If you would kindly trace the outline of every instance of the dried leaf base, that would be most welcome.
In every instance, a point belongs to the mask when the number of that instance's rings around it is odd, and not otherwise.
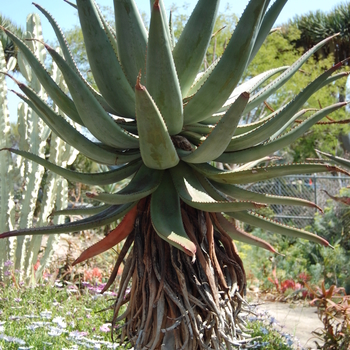
[[[120,265],[125,258],[125,263],[119,287],[118,296],[114,304],[113,332],[121,332],[121,342],[131,342],[135,349],[210,349],[231,349],[249,341],[249,336],[246,332],[244,320],[238,315],[246,303],[242,297],[246,284],[244,269],[233,242],[226,234],[215,230],[210,215],[183,204],[182,211],[184,226],[189,237],[197,246],[196,260],[192,262],[190,257],[161,239],[154,230],[150,220],[148,202],[145,209],[136,219],[134,231],[128,236],[105,290],[113,283]],[[120,315],[121,306],[127,304],[126,311]]]

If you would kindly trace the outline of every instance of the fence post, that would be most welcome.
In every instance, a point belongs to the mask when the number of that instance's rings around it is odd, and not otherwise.
[[[314,199],[316,206],[317,204],[317,178],[315,174],[313,175],[314,179]],[[314,210],[317,212],[317,209]]]

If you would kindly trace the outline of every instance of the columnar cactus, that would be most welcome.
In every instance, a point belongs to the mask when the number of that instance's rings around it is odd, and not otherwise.
[[[12,159],[10,154],[5,152],[0,152],[0,231],[6,231],[14,229],[15,221],[15,210],[14,212],[15,204],[13,198],[13,190],[12,181],[14,170]],[[7,103],[7,87],[4,74],[0,74],[0,148],[9,147],[10,143],[10,128],[9,113]],[[13,243],[14,239],[9,240],[0,240],[0,281],[3,277],[3,269],[4,263],[10,259],[10,253],[13,248]],[[0,42],[0,71],[8,71],[2,47]]]
[[[89,139],[57,113],[34,91],[24,84],[17,84],[24,94],[18,94],[59,137],[89,158],[99,163],[118,167],[105,172],[87,174],[70,171],[25,150],[9,150],[39,164],[71,181],[94,185],[112,184],[133,176],[125,187],[114,193],[86,192],[87,197],[99,201],[101,205],[87,211],[88,217],[72,223],[5,232],[0,237],[52,234],[96,228],[123,219],[104,239],[87,249],[73,264],[81,263],[125,240],[105,290],[114,282],[119,266],[126,259],[114,308],[113,327],[121,320],[126,320],[120,334],[137,348],[159,349],[162,343],[165,349],[196,349],[219,348],[224,342],[229,349],[245,341],[244,325],[238,315],[246,285],[244,268],[232,240],[240,240],[276,252],[271,245],[241,230],[236,224],[238,220],[279,233],[304,238],[328,247],[328,242],[315,234],[279,224],[255,213],[256,209],[272,204],[298,205],[316,207],[314,203],[304,200],[259,194],[243,189],[240,185],[286,175],[343,170],[326,164],[288,164],[277,166],[257,166],[269,155],[292,142],[323,117],[347,104],[339,103],[319,110],[295,128],[288,128],[295,119],[306,112],[302,107],[309,97],[319,89],[346,74],[331,75],[344,64],[336,64],[315,80],[287,104],[256,123],[239,125],[240,118],[263,102],[288,80],[313,53],[332,38],[328,38],[310,50],[291,66],[268,71],[246,82],[241,83],[241,77],[268,35],[286,0],[276,0],[269,8],[270,0],[251,0],[236,27],[223,55],[204,72],[199,72],[210,40],[219,4],[219,0],[199,0],[178,41],[174,42],[168,24],[162,0],[151,0],[151,18],[148,34],[133,0],[114,0],[116,31],[107,24],[94,0],[77,0],[76,4],[90,66],[98,91],[85,81],[76,66],[63,34],[51,15],[38,5],[34,5],[50,20],[62,49],[62,55],[44,43],[46,49],[61,71],[69,90],[69,95],[60,89],[27,45],[9,32],[4,30],[19,48],[52,100],[72,121],[86,127],[96,139]],[[221,164],[236,164],[233,170],[223,170]],[[263,83],[276,74],[280,75],[262,88]],[[123,314],[118,313],[126,302],[127,307]]]
[[[13,165],[9,152],[1,152],[1,171],[4,172],[1,177],[1,189],[3,193],[1,205],[1,215],[8,215],[1,218],[2,231],[14,229],[14,183],[22,181],[22,197],[19,203],[18,228],[32,227],[34,222],[36,226],[48,225],[47,218],[55,206],[55,200],[58,204],[62,194],[64,198],[64,206],[66,206],[67,195],[64,184],[67,180],[63,180],[54,173],[48,174],[45,185],[41,189],[44,172],[44,167],[34,162],[28,162],[24,157],[18,157]],[[64,167],[75,159],[77,152],[54,134],[38,115],[26,103],[21,102],[18,107],[18,130],[20,135],[19,148],[30,152],[38,156],[45,157],[46,140],[50,135],[50,161]],[[1,253],[0,259],[7,260],[14,260],[16,269],[22,271],[22,277],[25,281],[32,274],[33,266],[38,262],[38,254],[42,244],[42,236],[25,237],[19,237],[13,242],[12,247],[8,246]],[[31,39],[43,40],[40,18],[37,14],[27,16],[27,30],[25,36],[29,40],[28,44],[43,65],[46,57],[46,52],[43,45],[39,41],[35,41]],[[23,54],[19,52],[17,58],[18,66],[23,77],[30,82],[29,86],[35,91],[40,98],[47,100],[47,94]],[[49,261],[49,257],[53,250],[52,246],[58,237],[53,235],[46,246],[45,258],[41,258],[38,275]],[[9,128],[8,115],[4,114],[2,121],[7,124],[1,130],[4,134],[1,148],[10,147],[9,140]],[[67,91],[61,72],[54,63],[52,77],[63,91]],[[38,202],[40,187],[43,194],[39,218],[34,218],[34,212]],[[56,224],[62,223],[64,218],[55,218]],[[4,88],[0,91],[6,96],[6,89]],[[0,77],[5,85],[4,77],[2,73]],[[2,240],[1,245],[9,242]],[[3,109],[6,107],[6,103],[2,103]],[[63,209],[61,205],[56,209]],[[59,109],[53,106],[58,113]],[[59,185],[60,190],[56,191]]]

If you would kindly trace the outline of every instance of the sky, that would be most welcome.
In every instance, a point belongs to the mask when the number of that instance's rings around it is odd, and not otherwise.
[[[277,25],[284,23],[295,16],[307,13],[311,11],[321,10],[325,12],[331,11],[336,5],[344,2],[340,0],[289,0],[285,6],[276,22]],[[34,0],[52,14],[63,30],[68,30],[79,24],[75,9],[62,0]],[[35,12],[40,13],[33,4],[31,0],[0,0],[0,13],[5,16],[10,18],[18,25],[25,27],[26,18],[29,13]],[[219,11],[224,12],[228,3],[230,7],[230,11],[240,16],[249,0],[221,0]],[[174,3],[181,9],[184,4],[188,6],[186,12],[190,14],[198,0],[165,0],[164,1],[165,6],[169,12]],[[12,92],[8,95],[11,121],[14,121],[16,117],[16,109],[19,101]],[[42,18],[43,35],[46,41],[52,41],[54,38],[54,33],[48,21]],[[149,14],[150,4],[150,0],[135,0],[140,11]],[[100,6],[108,6],[113,7],[113,0],[96,0]],[[12,83],[8,82],[9,88],[13,88]]]

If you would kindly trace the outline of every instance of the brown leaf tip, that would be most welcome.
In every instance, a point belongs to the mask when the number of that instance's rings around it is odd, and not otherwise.
[[[141,79],[142,73],[141,75],[141,70],[140,68],[139,75],[138,73],[135,89],[138,90],[144,90],[144,86],[141,83]]]
[[[159,10],[160,10],[159,0],[155,0],[153,7],[154,9]]]

